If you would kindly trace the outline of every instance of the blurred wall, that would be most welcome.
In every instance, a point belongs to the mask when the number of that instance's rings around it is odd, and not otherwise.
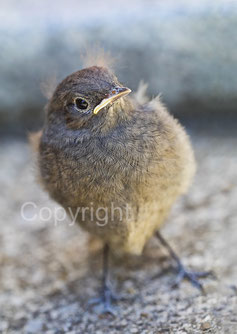
[[[38,1],[1,1],[0,19],[0,134],[20,134],[40,126],[43,115],[42,109],[46,101],[40,89],[40,84],[55,74],[59,81],[66,75],[81,68],[82,64],[80,57],[81,52],[86,45],[99,44],[118,58],[116,69],[119,79],[135,91],[141,78],[149,83],[148,91],[150,96],[162,92],[163,100],[178,117],[185,117],[190,120],[199,119],[210,124],[213,117],[228,119],[232,125],[236,115],[237,92],[237,1],[220,0],[210,1],[167,0],[159,1],[146,0],[94,1],[48,1],[44,0]]]

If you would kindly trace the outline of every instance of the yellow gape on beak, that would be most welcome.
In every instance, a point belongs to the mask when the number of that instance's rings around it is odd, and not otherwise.
[[[129,95],[128,94],[132,91],[128,88],[124,87],[117,87],[113,89],[107,98],[103,99],[95,108],[93,112],[95,114],[96,114],[107,105],[110,103],[112,103],[116,100],[123,96]]]

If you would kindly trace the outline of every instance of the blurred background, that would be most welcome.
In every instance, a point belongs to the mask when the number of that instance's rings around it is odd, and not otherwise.
[[[30,0],[18,1],[1,1],[0,22],[0,41],[1,45],[0,60],[0,130],[2,135],[24,135],[26,131],[39,127],[43,115],[42,111],[45,101],[40,86],[51,77],[56,77],[58,81],[70,73],[81,68],[82,64],[80,57],[87,46],[93,47],[96,43],[117,58],[116,68],[119,79],[135,91],[141,79],[149,83],[148,91],[150,95],[162,93],[164,101],[175,115],[187,119],[192,127],[198,122],[209,131],[217,128],[219,124],[234,128],[236,123],[237,51],[237,36],[236,32],[237,20],[237,2],[225,0],[208,1],[204,0],[163,0],[97,1],[50,1],[43,0],[39,2]]]
[[[0,333],[98,333],[122,333],[156,333],[160,332],[191,333],[208,330],[212,333],[236,333],[237,327],[234,311],[237,302],[236,296],[237,192],[237,106],[237,0],[118,0],[86,0],[40,0],[0,0],[0,238]],[[194,291],[186,286],[179,292],[170,292],[171,272],[168,281],[161,274],[159,285],[156,280],[148,281],[158,268],[154,265],[154,257],[159,256],[153,248],[151,257],[133,270],[120,268],[118,277],[126,292],[140,291],[142,297],[129,306],[125,303],[120,317],[109,324],[104,320],[98,321],[85,307],[83,300],[95,295],[100,276],[100,259],[96,246],[86,246],[88,237],[76,227],[68,228],[67,223],[56,227],[53,218],[46,222],[39,217],[34,221],[25,221],[20,214],[22,205],[30,201],[36,203],[37,207],[57,207],[40,189],[35,180],[35,170],[27,139],[28,132],[40,129],[43,123],[43,108],[47,101],[42,91],[48,82],[58,82],[72,72],[82,68],[81,56],[88,46],[92,48],[99,46],[116,58],[115,70],[119,80],[135,91],[141,79],[148,83],[148,94],[151,98],[161,92],[163,101],[187,129],[191,137],[198,163],[198,172],[190,193],[176,204],[163,231],[188,264],[203,269],[213,269],[218,275],[218,280],[207,285],[208,297],[201,297]],[[177,310],[177,299],[181,306]],[[166,265],[170,259],[163,260]]]

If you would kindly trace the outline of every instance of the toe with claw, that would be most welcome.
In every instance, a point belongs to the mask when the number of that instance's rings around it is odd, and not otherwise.
[[[114,294],[108,286],[105,286],[103,290],[100,297],[91,299],[89,302],[90,305],[95,305],[97,312],[101,314],[110,314],[114,316],[116,316],[116,309],[113,305],[113,302],[115,302],[120,299],[119,297]]]
[[[211,271],[203,272],[194,272],[187,270],[186,269],[182,264],[179,264],[178,269],[178,274],[174,283],[174,284],[171,286],[175,288],[178,287],[183,280],[187,280],[195,287],[203,293],[205,293],[204,287],[200,281],[201,278],[212,277],[214,277],[213,273]]]

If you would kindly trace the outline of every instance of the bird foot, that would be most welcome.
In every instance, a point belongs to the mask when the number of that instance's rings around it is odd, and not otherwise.
[[[100,296],[97,298],[93,298],[89,301],[89,305],[94,305],[97,312],[97,313],[102,314],[109,314],[115,317],[116,317],[116,309],[113,305],[113,302],[115,302],[123,298],[114,294],[108,286],[105,286],[102,291]]]
[[[178,287],[183,280],[188,280],[192,285],[203,293],[205,293],[205,290],[202,284],[199,280],[202,278],[211,277],[211,278],[215,278],[215,276],[212,271],[200,272],[194,272],[187,270],[181,263],[178,267],[178,274],[175,281],[172,286],[174,288]]]

